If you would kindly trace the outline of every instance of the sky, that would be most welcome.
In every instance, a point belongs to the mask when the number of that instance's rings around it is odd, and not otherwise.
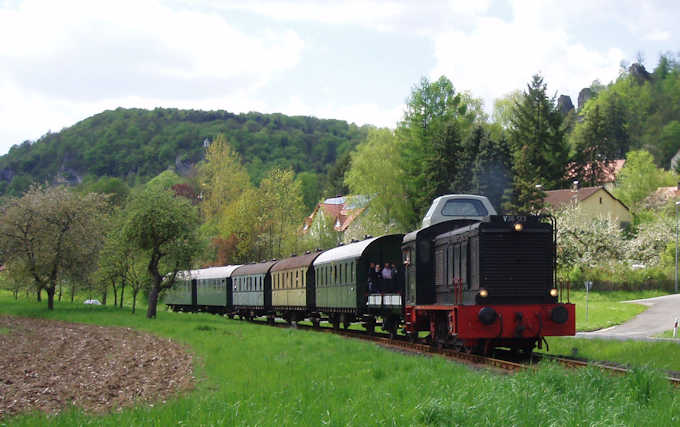
[[[524,89],[534,73],[542,74],[550,94],[568,94],[576,105],[578,92],[598,78],[604,85],[617,78],[623,64],[642,58],[649,71],[654,68],[661,53],[680,53],[680,1],[577,0],[365,1],[300,1],[159,0],[75,1],[0,0],[0,156],[14,145],[65,128],[101,111],[122,107],[151,108],[166,107],[305,115],[394,128],[402,117],[407,97],[423,76],[433,80],[445,74],[458,90],[483,100],[486,112],[492,112],[494,100],[518,89]]]

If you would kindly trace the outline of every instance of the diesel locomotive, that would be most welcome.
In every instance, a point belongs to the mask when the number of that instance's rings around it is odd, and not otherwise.
[[[469,195],[449,195],[436,198],[424,219],[422,228],[405,235],[395,234],[369,238],[324,251],[310,252],[284,259],[238,266],[216,267],[185,272],[163,301],[174,310],[215,312],[246,319],[265,316],[271,324],[279,317],[291,323],[306,320],[317,326],[325,320],[338,329],[359,321],[371,333],[378,326],[394,337],[400,330],[412,340],[425,339],[433,345],[452,347],[482,353],[501,347],[523,352],[530,352],[545,341],[545,337],[575,334],[575,306],[564,299],[564,290],[557,287],[556,272],[556,232],[554,219],[549,216],[517,215],[498,215],[485,197]],[[371,271],[376,264],[394,266],[393,278],[375,283]]]

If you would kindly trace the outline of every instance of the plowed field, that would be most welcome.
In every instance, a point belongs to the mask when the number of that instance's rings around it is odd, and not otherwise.
[[[26,411],[37,410],[49,413],[55,413],[71,405],[96,413],[115,410],[141,402],[157,402],[178,391],[189,389],[192,385],[192,357],[183,347],[174,342],[130,329],[68,323],[59,321],[13,317],[0,315],[0,419]]]

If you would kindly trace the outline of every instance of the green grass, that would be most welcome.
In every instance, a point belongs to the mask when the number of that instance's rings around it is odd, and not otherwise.
[[[680,371],[680,344],[673,342],[661,342],[625,341],[597,339],[582,339],[554,337],[548,339],[550,350],[549,354],[580,357],[591,360],[610,361],[637,367],[651,367],[661,370],[673,370]]]
[[[136,315],[110,307],[96,307],[79,304],[58,304],[53,312],[47,312],[45,303],[17,302],[0,295],[0,311],[11,314],[137,328],[186,343],[195,355],[197,383],[195,390],[162,404],[127,409],[119,413],[100,416],[87,415],[74,408],[54,417],[28,415],[10,419],[12,425],[173,425],[431,425],[672,425],[680,422],[680,397],[658,373],[646,368],[623,378],[609,376],[593,369],[566,371],[550,364],[536,371],[509,376],[474,370],[436,357],[408,356],[357,340],[299,330],[272,328],[205,314],[181,314],[160,312],[157,320],[145,320],[142,309]]]
[[[589,292],[588,297],[588,319],[586,322],[586,291],[571,291],[570,298],[572,303],[576,304],[576,327],[577,331],[591,331],[605,328],[624,323],[649,308],[640,304],[622,303],[622,301],[649,298],[665,295],[668,293],[661,291],[621,291],[599,292]]]
[[[680,340],[680,328],[679,330],[676,337],[673,337],[673,330],[664,331],[663,333],[658,335],[658,337],[663,338],[668,338]]]

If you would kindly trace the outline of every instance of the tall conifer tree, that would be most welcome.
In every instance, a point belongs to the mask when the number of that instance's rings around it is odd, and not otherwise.
[[[542,206],[543,189],[559,188],[563,182],[568,155],[568,148],[565,141],[562,123],[563,118],[557,107],[555,99],[547,96],[547,87],[540,75],[535,75],[528,85],[521,102],[515,107],[509,134],[514,161],[513,195],[512,201],[505,207],[512,211],[526,212],[538,209]]]

